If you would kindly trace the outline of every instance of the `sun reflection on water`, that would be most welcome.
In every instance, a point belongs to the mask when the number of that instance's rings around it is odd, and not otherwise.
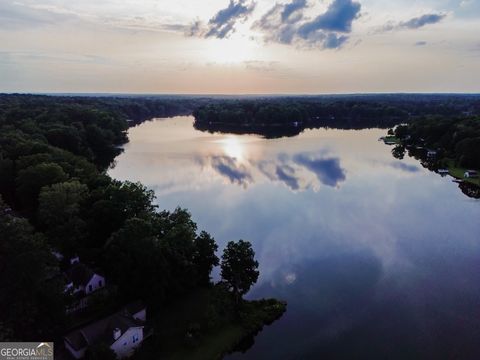
[[[246,151],[244,142],[240,140],[238,136],[230,135],[216,142],[221,145],[222,149],[226,156],[233,158],[240,162],[245,160]]]

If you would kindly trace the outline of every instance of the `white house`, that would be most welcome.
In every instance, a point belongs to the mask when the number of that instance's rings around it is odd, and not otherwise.
[[[77,257],[70,260],[71,266],[66,273],[67,277],[67,282],[65,290],[72,291],[73,295],[74,294],[81,292],[86,295],[105,287],[105,279],[101,274],[96,273],[87,266],[79,261],[78,257]]]
[[[468,170],[464,173],[464,177],[467,178],[478,178],[478,176],[479,176],[477,171],[473,170]]]
[[[64,338],[64,343],[66,348],[76,360],[84,357],[89,347],[101,343],[108,345],[116,354],[119,359],[125,358],[133,355],[135,349],[139,347],[143,341],[145,337],[144,331],[146,318],[146,308],[140,301],[127,306],[119,312],[68,333]]]
[[[79,258],[75,257],[70,260],[71,267],[65,273],[66,280],[65,293],[71,294],[73,301],[67,308],[67,313],[71,313],[85,308],[88,306],[91,294],[97,291],[104,289],[106,284],[105,277],[92,270],[87,266],[80,262]]]

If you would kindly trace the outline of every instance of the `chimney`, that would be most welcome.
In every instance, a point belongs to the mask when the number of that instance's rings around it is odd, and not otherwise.
[[[113,336],[114,340],[118,340],[116,339],[120,338],[121,334],[121,330],[119,328],[115,328],[113,331]]]

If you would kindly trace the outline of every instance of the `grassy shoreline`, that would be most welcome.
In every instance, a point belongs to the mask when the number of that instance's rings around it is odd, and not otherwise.
[[[445,166],[448,170],[450,175],[455,178],[475,185],[480,186],[480,179],[478,178],[465,178],[464,175],[467,170],[475,170],[480,172],[478,169],[469,169],[456,166],[453,160],[451,159],[443,159],[442,158],[441,163],[445,164]]]
[[[381,138],[386,145],[397,145],[401,143],[400,139],[395,136],[391,135],[388,135]]]
[[[182,301],[169,305],[160,313],[155,316],[152,324],[155,329],[154,335],[145,342],[133,359],[138,360],[160,358],[167,360],[206,360],[221,359],[226,355],[237,350],[246,350],[249,346],[244,345],[253,343],[253,339],[264,327],[269,325],[281,317],[286,310],[286,303],[273,299],[249,301],[243,300],[239,305],[235,305],[231,296],[215,285],[211,288],[198,290]]]

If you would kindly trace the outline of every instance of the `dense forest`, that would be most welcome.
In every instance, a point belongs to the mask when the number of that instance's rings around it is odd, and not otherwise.
[[[0,312],[0,341],[58,339],[67,328],[79,321],[66,315],[65,307],[69,300],[65,293],[62,272],[69,258],[78,255],[84,263],[103,270],[110,285],[108,292],[93,308],[97,311],[107,311],[132,300],[141,299],[150,305],[152,316],[164,304],[187,296],[197,289],[211,287],[210,271],[221,262],[216,255],[217,246],[212,236],[203,231],[199,232],[189,212],[179,208],[172,212],[158,210],[154,202],[154,194],[140,183],[120,182],[106,175],[105,170],[120,151],[120,146],[127,141],[128,120],[188,113],[188,106],[199,100],[168,100],[160,99],[55,97],[20,95],[0,95],[0,307],[9,310]],[[253,259],[254,253],[249,243],[231,243],[230,248],[244,250],[244,265],[252,276],[242,289],[248,289],[256,281],[258,264]],[[237,286],[228,286],[230,278],[224,275],[220,294],[231,293],[231,303],[236,303],[240,292]],[[223,258],[221,264],[227,270],[231,260]]]
[[[468,95],[359,95],[355,96],[330,96],[290,97],[225,100],[199,106],[194,112],[195,122],[195,127],[201,130],[240,133],[255,133],[268,137],[293,136],[308,128],[329,127],[345,129],[380,128],[388,128],[400,123],[411,122],[419,118],[432,115],[451,116],[480,114],[480,96]]]
[[[438,152],[441,157],[454,160],[456,165],[466,168],[480,169],[480,118],[476,117],[457,118],[455,117],[427,117],[411,124],[396,127],[395,134],[399,139],[403,139],[404,145],[412,144],[421,145]]]

